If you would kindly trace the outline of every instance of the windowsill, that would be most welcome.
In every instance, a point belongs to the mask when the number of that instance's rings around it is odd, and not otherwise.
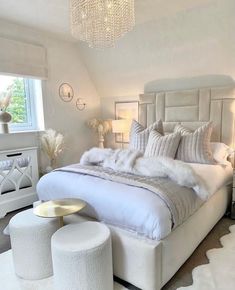
[[[45,132],[45,130],[41,130],[40,129],[36,130],[31,130],[19,131],[15,131],[7,133],[0,133],[0,137],[1,135],[4,136],[8,135],[23,134],[34,134],[42,132]]]

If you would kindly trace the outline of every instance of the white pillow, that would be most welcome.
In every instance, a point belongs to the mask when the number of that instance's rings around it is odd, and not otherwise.
[[[140,151],[140,152],[144,153],[148,142],[150,132],[153,130],[159,131],[158,132],[162,135],[164,135],[163,128],[163,124],[161,120],[158,121],[153,124],[147,128],[144,128],[141,124],[134,120],[133,119],[130,134],[130,140],[129,149],[136,150]]]
[[[147,157],[157,157],[159,156],[166,157],[174,159],[178,148],[181,137],[181,133],[177,132],[163,136],[161,134],[154,130],[153,129],[150,133],[148,143],[145,152],[144,156]]]
[[[228,157],[232,155],[234,152],[234,150],[225,144],[223,143],[216,142],[212,142],[211,144],[211,148],[214,160],[219,164],[223,165],[227,165],[231,163],[228,161]]]

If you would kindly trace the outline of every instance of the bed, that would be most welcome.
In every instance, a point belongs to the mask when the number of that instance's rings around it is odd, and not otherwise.
[[[53,172],[41,179],[37,188],[39,199],[44,200],[78,196],[88,201],[89,205],[87,209],[86,216],[96,217],[100,220],[105,220],[112,232],[114,267],[114,275],[144,290],[158,290],[163,287],[193,252],[198,245],[225,213],[231,197],[231,184],[229,185],[232,169],[231,167],[217,185],[213,194],[205,203],[197,205],[180,225],[172,229],[172,221],[166,206],[145,188],[136,188],[127,184],[121,184],[93,176],[83,175],[61,171]],[[230,146],[234,144],[233,140],[234,132],[233,123],[234,125],[235,91],[233,87],[217,87],[215,88],[199,88],[191,90],[185,90],[166,92],[153,92],[140,95],[140,120],[143,125],[148,126],[158,119],[163,119],[165,132],[171,132],[176,124],[180,122],[190,129],[194,129],[211,120],[215,125],[212,141],[222,142]],[[113,214],[123,217],[122,225],[109,222],[107,215]],[[72,216],[66,222],[75,222],[89,218],[82,216]],[[98,197],[93,205],[90,198],[95,187]],[[126,222],[133,220],[133,228],[125,229]],[[104,219],[99,207],[107,214]],[[143,229],[143,223],[152,225]],[[150,212],[147,217],[144,207]],[[121,198],[113,200],[118,194]],[[155,231],[151,230],[154,222]],[[132,194],[135,198],[128,199]],[[211,182],[211,186],[216,183]],[[131,204],[131,209],[127,206]]]

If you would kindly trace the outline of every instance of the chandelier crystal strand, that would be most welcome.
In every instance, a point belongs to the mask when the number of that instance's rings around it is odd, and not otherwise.
[[[88,42],[89,46],[95,48],[103,48],[114,47],[116,41],[125,34],[133,29],[135,22],[134,0],[70,0],[71,18],[71,31],[74,38],[83,41]]]

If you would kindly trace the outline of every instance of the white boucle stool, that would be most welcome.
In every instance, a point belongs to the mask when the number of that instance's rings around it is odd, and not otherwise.
[[[63,290],[67,289],[72,290],[113,290],[113,271],[112,260],[111,239],[110,230],[105,225],[95,222],[85,222],[83,223],[69,225],[62,228],[55,233],[52,238],[52,255],[54,275],[54,282],[55,290]]]
[[[23,279],[34,280],[42,279],[53,275],[51,252],[51,237],[59,227],[58,219],[41,218],[34,215],[32,208],[28,210],[24,211],[17,214],[10,220],[9,227],[10,236],[15,270],[16,274]]]

